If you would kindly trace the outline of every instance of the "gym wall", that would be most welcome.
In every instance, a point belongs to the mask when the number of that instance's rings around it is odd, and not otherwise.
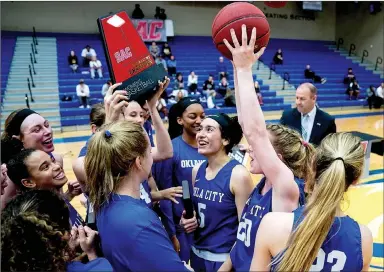
[[[369,2],[359,2],[360,6],[356,6],[353,2],[344,2],[343,5],[338,5],[336,19],[336,40],[343,37],[344,43],[343,47],[349,51],[350,43],[356,44],[356,55],[362,56],[363,50],[367,50],[369,53],[368,60],[375,64],[377,57],[384,58],[384,10],[374,16],[369,13]]]
[[[156,2],[33,2],[14,2],[1,2],[1,24],[2,30],[15,31],[30,31],[34,25],[37,31],[44,32],[87,33],[98,33],[96,21],[98,17],[123,9],[127,10],[129,15],[133,12],[135,3],[139,3],[147,18],[153,18],[156,5],[165,8],[168,18],[174,21],[175,35],[211,36],[211,27],[213,19],[219,10],[229,2],[174,2],[170,1]],[[268,7],[262,2],[252,2],[257,6],[267,15],[271,28],[271,38],[278,38],[316,40],[335,40],[335,2],[323,2],[323,11],[315,13],[313,18],[304,17],[302,13],[295,2],[288,2],[284,8],[277,9]]]

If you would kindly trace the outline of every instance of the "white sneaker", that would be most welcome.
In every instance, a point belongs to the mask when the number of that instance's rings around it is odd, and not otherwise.
[[[82,105],[80,106],[78,107],[80,108],[84,108],[84,106]]]
[[[90,108],[90,105],[87,105],[87,108]]]

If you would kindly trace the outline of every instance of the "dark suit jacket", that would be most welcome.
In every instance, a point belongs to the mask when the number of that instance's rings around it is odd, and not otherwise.
[[[320,143],[328,134],[336,132],[336,127],[335,120],[332,116],[325,112],[317,108],[312,130],[310,137],[309,142],[316,146],[320,144]],[[280,122],[281,124],[296,130],[301,134],[301,114],[296,108],[292,108],[294,109],[285,110],[282,115]]]

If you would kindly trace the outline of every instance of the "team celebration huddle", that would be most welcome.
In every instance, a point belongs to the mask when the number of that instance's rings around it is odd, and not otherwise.
[[[345,214],[342,205],[346,191],[358,181],[363,170],[364,152],[360,139],[349,133],[330,133],[315,147],[300,132],[281,124],[266,124],[254,86],[252,67],[263,54],[265,47],[255,51],[258,29],[243,25],[238,33],[231,29],[229,37],[222,39],[223,45],[230,53],[233,66],[237,116],[232,118],[225,114],[206,115],[198,99],[184,97],[170,108],[168,129],[162,122],[156,103],[169,84],[169,79],[159,82],[155,95],[144,103],[128,100],[126,91],[118,89],[120,82],[110,86],[103,103],[94,105],[91,111],[92,136],[72,166],[77,180],[69,182],[64,172],[62,157],[54,152],[52,127],[39,113],[28,109],[17,110],[7,117],[1,143],[1,192],[2,196],[1,265],[3,271],[367,271],[372,258],[373,239],[370,230]],[[235,146],[249,154],[251,166],[247,167],[229,155]],[[82,195],[87,209],[86,218],[81,217],[71,203],[72,198]],[[250,174],[259,174],[263,176],[255,187]]]

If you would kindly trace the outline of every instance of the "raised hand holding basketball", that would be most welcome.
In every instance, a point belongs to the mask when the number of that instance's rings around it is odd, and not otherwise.
[[[255,62],[259,59],[264,52],[265,47],[261,48],[257,53],[254,53],[255,46],[256,40],[256,28],[253,28],[251,38],[248,44],[248,39],[245,25],[242,25],[242,44],[240,45],[235,33],[234,29],[230,29],[232,41],[234,45],[234,47],[231,46],[229,42],[226,39],[222,40],[232,54],[232,60],[233,64],[237,70],[250,70]]]

